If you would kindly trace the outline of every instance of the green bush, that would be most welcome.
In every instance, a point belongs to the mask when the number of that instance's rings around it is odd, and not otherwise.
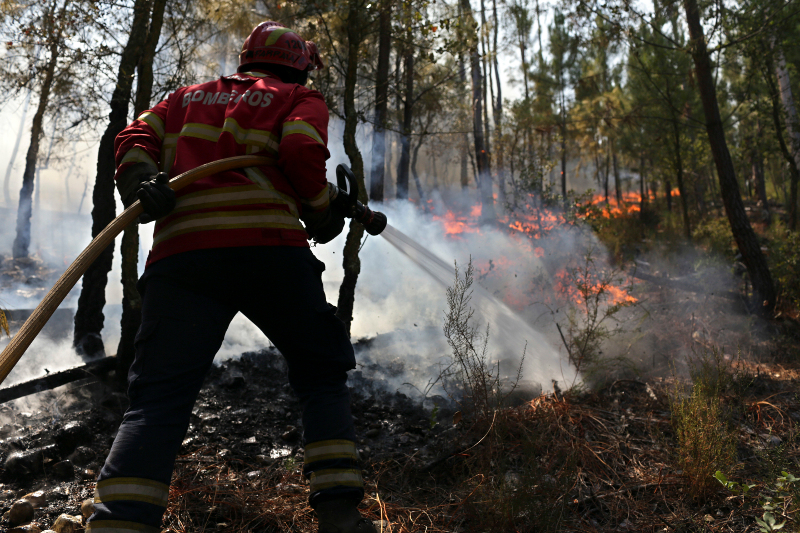
[[[731,259],[735,257],[737,250],[735,242],[727,218],[722,217],[703,220],[697,225],[692,234],[694,242],[703,247]]]
[[[800,233],[790,231],[780,224],[777,223],[771,227],[769,235],[768,258],[773,279],[778,287],[780,298],[787,307],[796,310],[800,307],[800,277],[798,273],[800,269]]]
[[[717,471],[732,471],[736,463],[736,438],[729,426],[730,415],[723,406],[721,399],[725,392],[740,393],[740,384],[746,381],[738,374],[732,373],[721,352],[714,350],[700,354],[689,361],[692,384],[690,392],[686,395],[679,384],[670,396],[671,420],[677,443],[675,452],[678,464],[689,484],[689,494],[695,499],[705,499],[718,485],[714,476]]]

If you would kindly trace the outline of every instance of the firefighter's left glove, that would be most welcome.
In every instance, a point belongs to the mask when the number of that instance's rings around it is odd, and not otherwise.
[[[169,177],[167,173],[160,172],[150,180],[142,182],[135,195],[141,203],[144,211],[139,218],[140,224],[145,224],[166,216],[175,208],[176,202],[175,192],[168,187]]]

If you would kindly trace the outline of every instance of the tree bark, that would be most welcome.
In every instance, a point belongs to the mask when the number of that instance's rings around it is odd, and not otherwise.
[[[19,200],[16,225],[16,236],[12,246],[12,254],[14,259],[27,258],[29,254],[33,187],[41,137],[43,132],[43,121],[54,79],[56,67],[59,59],[63,19],[69,1],[66,0],[56,20],[56,7],[57,1],[53,0],[50,11],[45,17],[46,30],[49,41],[48,46],[49,57],[39,94],[39,100],[31,129],[31,141],[26,156],[26,160]]]
[[[121,325],[121,335],[117,350],[117,378],[123,382],[127,381],[127,375],[134,358],[134,340],[141,323],[141,297],[136,287],[138,279],[139,238],[138,225],[134,224],[124,230],[120,248],[121,260],[121,279],[123,291]],[[166,0],[154,0],[150,26],[137,69],[137,85],[134,109],[134,116],[138,116],[151,107],[153,79],[153,62],[162,26]]]
[[[672,188],[670,179],[667,176],[665,179],[665,195],[667,207],[668,212],[672,213]]]
[[[376,76],[376,85],[375,122],[373,128],[373,138],[370,181],[370,199],[379,202],[384,201],[385,155],[386,145],[385,132],[387,113],[389,81],[389,72],[391,41],[391,10],[392,4],[390,0],[381,0],[379,17],[378,62]]]
[[[10,194],[10,178],[16,156],[24,133],[25,121],[30,101],[32,91],[29,87],[23,106],[19,131],[14,144],[7,167],[4,182],[4,194],[6,206],[10,208],[12,204],[12,200]]]
[[[789,223],[790,229],[794,230],[796,226],[796,207],[797,183],[800,182],[800,170],[797,159],[793,156],[786,143],[783,134],[783,129],[780,118],[780,111],[781,105],[779,98],[778,90],[769,73],[765,77],[771,93],[772,107],[772,116],[777,139],[778,140],[781,152],[789,168],[790,174],[790,199],[786,200],[786,194],[784,188],[784,199],[788,205],[790,214]]]
[[[609,176],[610,172],[609,165],[609,155],[610,154],[606,153],[605,162],[605,168],[603,172],[604,197],[606,205],[610,204],[609,195]]]
[[[728,149],[718,105],[711,64],[700,19],[700,15],[696,0],[683,0],[690,36],[690,49],[694,61],[698,87],[704,111],[709,142],[717,170],[722,199],[733,235],[749,275],[757,300],[757,306],[762,313],[768,316],[772,314],[776,303],[776,295],[773,282],[766,259],[746,214],[739,189],[732,160]]]
[[[640,183],[640,200],[639,205],[640,219],[643,220],[644,218],[646,206],[646,198],[645,173],[645,160],[643,152],[640,156],[640,165],[639,169]]]
[[[464,133],[461,137],[460,156],[460,182],[462,190],[466,191],[469,185],[468,168],[468,155],[469,145],[468,134]],[[466,86],[466,67],[464,61],[463,55],[459,54],[459,75],[462,86]],[[459,4],[459,11],[460,9],[461,4]]]
[[[397,177],[396,198],[403,200],[408,199],[409,187],[410,141],[410,137],[412,128],[413,108],[413,102],[414,49],[410,41],[410,36],[408,34],[404,48],[404,57],[405,92],[401,141],[401,151],[397,169]]]
[[[752,178],[754,182],[759,205],[763,211],[767,224],[771,223],[771,217],[766,189],[766,182],[764,172],[764,166],[762,153],[758,141],[761,137],[762,133],[762,129],[760,125],[760,120],[756,119],[755,132],[755,136],[751,144],[751,160]]]
[[[359,200],[366,205],[367,195],[364,185],[364,175],[363,160],[356,141],[357,114],[355,104],[355,92],[359,59],[359,48],[363,37],[359,17],[361,8],[357,0],[350,0],[346,26],[347,30],[348,48],[344,95],[345,126],[343,144],[351,164],[351,168],[359,184]],[[355,290],[360,270],[359,250],[365,227],[351,219],[343,253],[344,278],[339,291],[336,316],[345,323],[349,335],[353,316]]]
[[[611,144],[612,154],[612,161],[614,176],[615,194],[615,198],[618,206],[621,207],[622,205],[622,199],[621,182],[620,178],[618,165],[617,154],[615,148],[613,140]]]
[[[562,79],[561,86],[560,108],[561,118],[560,124],[561,134],[561,189],[565,209],[566,208],[567,202],[567,147],[566,142],[567,130],[565,104],[564,100],[565,98]]]
[[[114,139],[127,125],[128,107],[132,91],[133,76],[147,37],[148,20],[151,5],[149,0],[136,0],[133,9],[133,19],[128,41],[122,52],[115,88],[112,94],[108,125],[101,138],[98,153],[97,171],[95,185],[93,190],[92,237],[97,236],[115,217],[115,188],[114,181],[115,169]],[[104,323],[103,308],[105,304],[105,291],[109,272],[112,266],[114,244],[108,246],[86,272],[83,277],[82,288],[75,317],[74,346],[79,353],[88,356],[104,353],[101,334]]]
[[[776,44],[773,36],[772,46],[776,56],[775,69],[780,95],[784,110],[786,127],[789,136],[792,154],[795,162],[794,169],[800,168],[800,126],[791,88],[789,75],[782,47]],[[790,213],[789,226],[791,230],[795,230],[797,226],[798,213],[798,184],[800,178],[796,172],[792,172],[790,187]]]
[[[472,35],[471,51],[472,106],[473,120],[473,131],[475,154],[481,201],[482,205],[481,217],[484,222],[496,221],[490,163],[485,143],[482,110],[482,84],[481,59],[478,50],[478,40],[477,35]],[[469,0],[461,0],[462,9],[468,21],[473,21],[472,10]]]
[[[493,108],[493,114],[495,130],[495,143],[496,165],[499,198],[502,207],[506,205],[506,183],[504,153],[504,147],[502,141],[502,117],[503,109],[502,90],[499,71],[498,60],[498,55],[499,51],[498,44],[499,22],[497,7],[497,0],[492,0],[492,5],[494,22],[493,35],[493,55],[492,59],[497,89],[496,97]]]
[[[676,177],[680,198],[684,230],[684,235],[687,240],[691,240],[691,229],[687,201],[686,191],[684,185],[684,171],[682,157],[680,137],[680,131],[677,117],[673,113],[672,121],[674,146],[676,166]],[[668,194],[671,196],[671,192]]]
[[[419,140],[413,150],[412,160],[410,165],[411,173],[414,179],[418,194],[421,206],[425,198],[424,190],[423,190],[416,166],[418,158],[418,154],[423,142],[425,136],[421,135]]]

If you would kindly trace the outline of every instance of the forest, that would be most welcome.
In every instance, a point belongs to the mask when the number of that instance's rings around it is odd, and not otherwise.
[[[800,4],[791,0],[313,0],[1,0],[0,121],[6,125],[0,264],[0,347],[0,531],[83,531],[94,509],[95,482],[129,402],[124,395],[142,321],[142,299],[137,288],[153,238],[150,225],[130,223],[86,261],[78,254],[124,213],[115,185],[115,139],[129,124],[178,89],[236,73],[242,44],[257,24],[271,19],[317,45],[325,68],[311,72],[306,86],[321,93],[329,111],[327,179],[341,162],[351,167],[361,203],[387,216],[389,226],[378,236],[353,219],[332,243],[311,247],[326,264],[323,289],[354,342],[357,364],[348,381],[366,494],[359,510],[382,532],[709,531],[800,531],[800,231],[800,121],[793,93],[800,91]],[[173,473],[162,531],[317,532],[303,471],[302,406],[290,391],[281,354],[252,324],[236,317],[201,391]],[[64,291],[43,319],[39,310],[56,290]],[[85,262],[66,287],[60,275]]]

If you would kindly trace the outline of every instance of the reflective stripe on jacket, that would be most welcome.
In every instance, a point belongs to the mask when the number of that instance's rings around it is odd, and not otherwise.
[[[327,145],[328,110],[321,94],[296,84],[285,84],[271,74],[256,71],[225,76],[216,81],[180,88],[152,109],[144,112],[116,137],[115,146],[117,177],[132,163],[148,163],[173,177],[203,164],[236,155],[255,154],[273,158],[273,165],[221,173],[201,179],[179,191],[175,210],[155,223],[153,248],[148,258],[148,264],[173,254],[194,249],[267,245],[308,246],[306,233],[299,217],[324,211],[329,205],[325,163],[329,156]]]

